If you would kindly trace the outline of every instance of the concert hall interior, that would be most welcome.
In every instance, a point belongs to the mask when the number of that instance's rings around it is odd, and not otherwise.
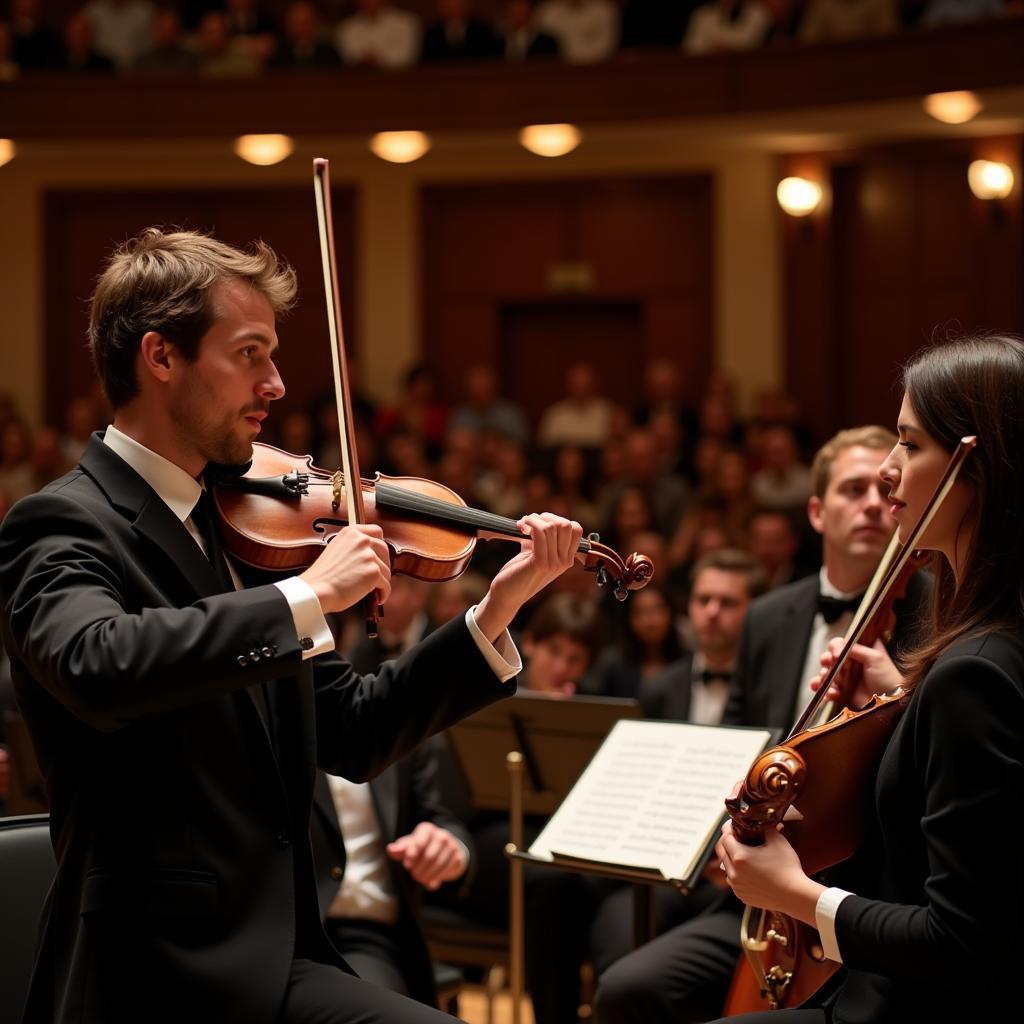
[[[543,511],[577,522],[612,555],[588,554],[515,611],[509,649],[477,629],[442,671],[457,678],[478,651],[520,664],[519,693],[427,738],[367,784],[317,774],[310,839],[325,934],[360,976],[473,1022],[702,1021],[769,1004],[741,991],[740,906],[720,877],[708,837],[672,878],[689,886],[644,885],[626,834],[577,873],[527,852],[586,764],[615,767],[608,731],[684,720],[725,739],[740,726],[786,733],[807,700],[822,651],[849,628],[896,525],[876,472],[896,440],[903,365],[923,347],[979,331],[1024,334],[1024,1],[1006,0],[0,0],[0,516],[71,471],[115,416],[88,345],[91,295],[113,251],[148,228],[205,234],[242,249],[260,239],[297,272],[297,301],[276,323],[281,382],[258,438],[334,475],[348,452],[338,414],[312,162],[327,158],[350,421],[360,475],[435,480],[481,513],[458,536],[476,537]],[[49,845],[10,854],[5,819],[49,813],[46,741],[22,700],[36,669],[17,642],[24,606],[12,600],[13,540],[0,546],[0,767],[0,906],[19,903],[17,935],[0,912],[0,1019],[16,1021],[32,970],[31,939],[55,871]],[[464,573],[446,580],[447,555],[424,569],[396,568],[375,636],[369,636],[362,601],[325,616],[338,651],[360,674],[417,662],[419,646],[452,619],[470,621],[518,545],[481,536]],[[107,765],[120,738],[191,712],[175,707],[101,728],[71,706],[77,737]],[[883,636],[895,657],[922,594],[912,578]],[[657,997],[687,955],[707,976]],[[646,760],[619,795],[638,802],[659,767]],[[389,487],[364,486],[370,513],[390,522]],[[30,1011],[24,1020],[102,1021],[64,1003],[61,1016]],[[256,638],[237,657],[266,664],[278,648]],[[288,716],[268,710],[278,757]],[[194,1021],[246,1019],[196,1006]],[[433,507],[424,498],[408,513],[414,529]],[[192,536],[211,553],[197,507]],[[615,817],[610,794],[589,813]],[[691,756],[682,731],[673,757]],[[250,582],[232,563],[232,587]]]

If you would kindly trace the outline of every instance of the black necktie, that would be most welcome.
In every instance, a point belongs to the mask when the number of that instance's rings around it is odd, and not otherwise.
[[[204,489],[192,511],[191,516],[203,539],[208,557],[224,592],[234,591],[235,587],[225,560],[215,522],[215,515],[211,494]]]
[[[836,598],[819,594],[818,601],[818,610],[822,615],[826,623],[830,625],[839,619],[845,612],[855,613],[863,598],[863,593],[849,598]]]
[[[712,682],[722,682],[731,684],[732,678],[732,672],[727,670],[722,670],[704,669],[700,674],[700,680],[706,684]]]

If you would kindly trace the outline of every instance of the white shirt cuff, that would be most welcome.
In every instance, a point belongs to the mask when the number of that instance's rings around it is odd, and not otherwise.
[[[842,901],[851,894],[844,890],[833,887],[822,892],[816,904],[815,913],[815,922],[821,940],[823,953],[826,958],[837,963],[843,963],[838,946],[835,925],[837,912]]]
[[[471,635],[489,666],[501,682],[505,682],[522,672],[522,661],[509,633],[506,629],[492,646],[475,621],[476,604],[466,611],[465,621]]]
[[[298,577],[291,577],[272,584],[280,590],[289,605],[302,653],[303,660],[335,650],[335,641],[322,610],[315,592],[310,585]]]

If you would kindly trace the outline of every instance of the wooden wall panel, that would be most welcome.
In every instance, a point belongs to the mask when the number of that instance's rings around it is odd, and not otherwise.
[[[85,343],[88,314],[88,298],[112,248],[151,225],[168,225],[213,232],[219,239],[242,246],[260,237],[291,263],[298,273],[299,297],[294,312],[277,327],[281,346],[278,363],[288,391],[277,411],[301,407],[323,391],[330,374],[330,358],[312,191],[290,188],[218,191],[52,191],[46,196],[46,368],[47,419],[60,423],[68,400],[87,390],[94,376]],[[349,349],[354,348],[354,197],[351,189],[334,188],[333,201],[338,257],[345,272],[340,283]]]
[[[608,394],[628,404],[635,403],[644,362],[655,354],[679,358],[690,399],[696,400],[712,363],[711,298],[711,184],[706,175],[682,177],[459,187],[428,187],[423,194],[424,354],[437,371],[447,398],[459,399],[462,369],[496,351],[498,365],[509,366],[508,394],[532,408],[542,408],[542,391],[550,379],[559,390],[562,367],[589,350],[595,363],[606,370]],[[534,350],[544,356],[536,366],[536,388],[518,368],[524,365],[507,348],[543,337],[548,341]],[[616,345],[629,346],[621,353],[613,351]]]
[[[823,175],[831,181],[832,210],[804,224],[792,221],[786,225],[787,378],[818,438],[839,428],[867,422],[892,423],[900,400],[894,388],[900,365],[922,346],[951,335],[981,328],[1022,331],[1021,289],[1024,284],[1024,234],[1021,229],[1020,186],[1006,202],[982,203],[970,194],[966,174],[971,159],[1000,157],[1021,168],[1020,138],[912,144],[822,157]]]

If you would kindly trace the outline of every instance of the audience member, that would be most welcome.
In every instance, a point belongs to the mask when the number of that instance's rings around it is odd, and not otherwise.
[[[161,6],[153,18],[151,46],[137,60],[131,71],[136,73],[153,74],[188,74],[197,70],[200,63],[198,55],[184,45],[181,19],[177,10],[168,6]]]
[[[414,14],[399,8],[387,0],[358,0],[358,11],[340,22],[335,35],[336,45],[345,63],[353,66],[374,67],[392,70],[410,67],[418,58],[421,46],[422,28],[419,18]]]
[[[590,473],[587,456],[583,449],[575,446],[563,446],[555,451],[551,474],[554,493],[564,504],[568,517],[583,524],[585,531],[595,528],[599,518],[596,504],[593,497]]]
[[[64,459],[68,464],[73,465],[79,461],[94,431],[100,429],[104,421],[97,402],[93,397],[86,395],[74,398],[69,402],[65,412],[65,431],[61,439],[61,452]]]
[[[667,668],[683,656],[683,646],[676,628],[676,614],[669,593],[657,582],[651,582],[642,591],[632,594],[624,609],[625,624],[620,642],[602,653],[582,688],[582,692],[609,697],[636,698],[645,679]]]
[[[808,573],[795,563],[799,547],[799,537],[791,513],[778,509],[759,509],[752,515],[748,527],[748,542],[750,551],[762,564],[767,575],[768,587],[774,588],[793,581]]]
[[[91,72],[113,72],[114,62],[93,49],[94,33],[92,23],[83,10],[69,15],[64,24],[64,43],[63,66],[69,70]]]
[[[427,596],[427,584],[410,576],[395,574],[392,579],[392,590],[384,606],[384,613],[378,624],[378,635],[374,637],[363,636],[346,652],[346,656],[360,674],[374,673],[383,662],[391,660],[405,653],[432,632],[433,626],[426,612]]]
[[[17,501],[36,490],[34,471],[30,459],[31,445],[30,434],[24,422],[18,419],[10,419],[0,429],[0,489],[6,492],[12,502]]]
[[[536,20],[533,0],[504,0],[501,19],[498,26],[503,58],[510,62],[518,62],[540,58],[554,58],[559,56],[559,44],[556,38],[539,27]]]
[[[529,427],[525,412],[520,405],[499,396],[497,373],[491,365],[477,364],[467,369],[463,377],[464,400],[451,414],[450,429],[468,428],[479,434],[489,432],[525,445],[529,440]]]
[[[625,0],[623,7],[620,46],[622,50],[678,47],[690,12],[690,3],[666,3],[662,0]]]
[[[33,479],[33,489],[37,490],[61,476],[72,467],[62,457],[59,433],[54,427],[45,426],[35,431],[31,441],[31,460]]]
[[[446,435],[448,416],[447,406],[436,396],[436,379],[432,370],[424,364],[418,364],[409,369],[404,377],[402,394],[398,402],[378,412],[375,427],[378,437],[385,438],[399,429],[411,430],[423,439],[432,458],[440,453]]]
[[[10,21],[12,39],[11,59],[22,70],[52,69],[61,66],[62,50],[59,36],[45,25],[41,16],[41,0],[11,0]]]
[[[261,66],[259,59],[247,46],[237,47],[233,45],[225,14],[220,11],[208,11],[201,18],[196,39],[197,53],[200,59],[199,70],[202,75],[210,77],[245,77],[257,74]]]
[[[147,0],[89,0],[81,10],[91,23],[94,31],[94,46],[97,52],[110,59],[118,69],[124,70],[132,68],[142,54],[150,47],[152,38],[152,24],[155,13],[153,5]]]
[[[426,63],[471,59],[485,59],[497,57],[501,51],[501,44],[491,26],[471,13],[472,0],[437,0],[438,19],[424,31],[421,55],[421,62]]]
[[[337,66],[341,64],[341,59],[336,49],[324,36],[319,14],[315,5],[307,0],[296,0],[285,9],[283,19],[283,33],[284,39],[271,60],[271,66],[278,69],[293,69]]]
[[[654,512],[647,491],[643,488],[630,484],[619,489],[616,499],[608,508],[607,518],[601,518],[601,533],[603,540],[616,550],[631,548],[636,533],[657,528]]]
[[[278,46],[275,22],[260,8],[259,0],[224,0],[228,32],[232,42],[232,47],[239,52],[250,54],[262,67],[271,59]]]
[[[808,467],[800,463],[797,445],[792,429],[786,426],[771,426],[763,432],[761,444],[762,466],[754,475],[751,481],[751,493],[757,504],[766,508],[803,509],[811,493],[811,474]]]
[[[1005,11],[1004,0],[932,0],[924,10],[919,23],[925,27],[937,27],[964,23],[999,16]]]
[[[494,467],[483,473],[477,482],[475,492],[481,505],[495,514],[516,519],[528,511],[525,486],[528,470],[526,455],[521,445],[509,439],[499,444]]]
[[[429,589],[427,609],[432,625],[436,628],[480,602],[486,593],[488,585],[487,579],[475,571],[467,571],[456,579],[434,585]]]
[[[565,397],[548,407],[542,415],[537,433],[537,441],[544,446],[575,445],[586,448],[597,448],[602,446],[610,434],[613,404],[600,394],[596,369],[590,363],[578,362],[568,367],[565,377]]]
[[[537,7],[536,18],[539,28],[557,39],[562,59],[571,64],[591,64],[605,60],[613,54],[618,43],[619,23],[619,10],[611,0],[544,0]]]
[[[15,80],[19,75],[20,69],[14,58],[14,41],[10,22],[0,19],[0,82],[7,82]]]
[[[771,17],[768,10],[760,0],[712,0],[695,9],[691,17],[682,44],[683,51],[690,54],[699,55],[754,49],[762,44],[771,24]]]
[[[800,30],[800,40],[805,43],[826,42],[896,32],[898,24],[894,0],[810,0]]]

